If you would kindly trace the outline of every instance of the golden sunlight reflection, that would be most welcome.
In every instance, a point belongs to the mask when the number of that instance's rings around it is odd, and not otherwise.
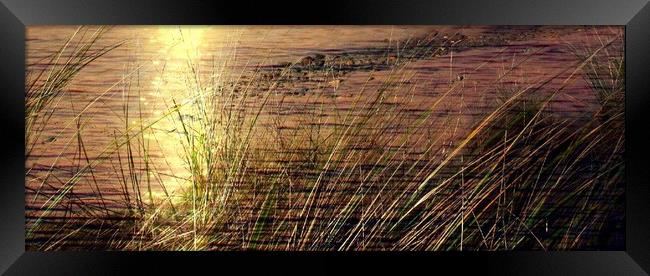
[[[156,71],[151,81],[151,92],[140,99],[143,105],[147,105],[152,110],[151,121],[157,121],[145,137],[151,143],[160,149],[161,157],[164,161],[159,164],[158,172],[164,189],[153,191],[154,199],[165,199],[169,196],[173,201],[179,200],[183,190],[191,187],[191,174],[185,151],[193,147],[192,132],[201,128],[196,119],[200,115],[199,100],[205,91],[201,84],[199,68],[199,62],[202,57],[201,50],[204,30],[200,27],[161,27],[155,35],[148,41],[150,47],[158,47],[158,54],[151,62]]]

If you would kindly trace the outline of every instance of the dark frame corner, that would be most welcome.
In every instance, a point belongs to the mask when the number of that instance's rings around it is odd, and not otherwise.
[[[0,48],[0,76],[3,87],[0,109],[3,114],[5,146],[0,186],[0,271],[12,275],[35,274],[87,274],[103,270],[110,273],[133,272],[128,265],[147,272],[169,269],[168,265],[179,260],[194,264],[211,263],[239,272],[286,270],[281,264],[313,270],[341,270],[340,262],[352,267],[343,271],[407,272],[413,269],[429,269],[439,267],[505,274],[614,275],[647,275],[650,271],[650,175],[650,144],[650,130],[647,126],[650,103],[650,34],[650,5],[647,0],[632,0],[623,2],[612,0],[560,0],[538,1],[529,0],[419,1],[414,0],[395,2],[385,0],[329,1],[321,7],[297,7],[293,4],[270,1],[262,3],[248,3],[244,1],[230,1],[211,5],[206,1],[105,1],[91,0],[41,1],[0,0],[0,36],[3,42]],[[518,25],[626,25],[626,31],[626,237],[626,251],[460,253],[456,252],[404,253],[395,254],[337,253],[291,254],[282,252],[270,253],[194,253],[182,254],[174,252],[25,252],[24,235],[24,141],[24,118],[25,26],[47,24],[175,24],[347,24]],[[249,263],[248,257],[256,258],[256,265],[235,266]]]
[[[650,138],[650,132],[647,128],[648,113],[647,109],[650,104],[650,97],[647,92],[650,91],[650,82],[648,69],[650,65],[650,56],[648,50],[650,46],[650,29],[648,25],[650,21],[650,4],[647,4],[626,23],[626,97],[625,101],[626,147],[626,179],[626,253],[648,273],[650,268],[650,218],[647,214],[650,210],[650,174],[647,168],[649,164],[647,157],[650,152],[650,148],[646,143]]]

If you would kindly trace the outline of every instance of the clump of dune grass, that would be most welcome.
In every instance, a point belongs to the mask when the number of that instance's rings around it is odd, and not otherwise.
[[[356,149],[362,141],[360,132],[372,122],[382,122],[375,117],[382,111],[374,107],[380,107],[386,96],[383,92],[378,93],[366,103],[360,114],[353,109],[344,118],[344,127],[330,130],[329,140],[320,136],[317,124],[308,124],[308,137],[303,136],[303,129],[298,130],[293,136],[283,134],[276,136],[278,145],[287,145],[292,149],[282,148],[279,153],[284,159],[312,164],[313,174],[321,176],[306,182],[299,178],[295,180],[297,188],[304,190],[294,194],[287,185],[297,173],[285,164],[264,163],[267,156],[260,152],[260,146],[272,148],[260,126],[256,125],[261,113],[271,108],[270,98],[281,101],[282,95],[276,95],[272,84],[270,89],[263,94],[262,103],[247,115],[242,105],[247,103],[249,90],[228,90],[213,83],[227,82],[227,80],[201,83],[194,74],[190,74],[191,84],[187,91],[196,91],[191,104],[192,115],[200,118],[199,122],[186,122],[182,110],[176,110],[176,128],[184,130],[180,142],[185,150],[184,157],[191,175],[181,203],[176,205],[175,220],[168,226],[158,227],[159,222],[171,220],[165,213],[156,211],[142,223],[142,233],[156,232],[151,243],[133,242],[129,248],[148,249],[161,248],[192,249],[204,249],[225,243],[227,248],[266,248],[259,244],[275,237],[267,232],[270,227],[279,235],[275,243],[285,246],[284,239],[293,239],[295,244],[291,248],[306,247],[312,235],[308,223],[314,224],[313,219],[300,224],[301,232],[288,235],[286,227],[298,227],[298,223],[284,224],[280,221],[269,220],[270,213],[288,219],[296,215],[309,216],[313,205],[323,205],[318,186],[325,182],[329,185],[351,181],[352,177],[331,181],[329,174],[337,169],[355,171],[355,166],[348,168],[333,167],[332,163],[345,154],[361,155],[357,158],[369,158],[359,154],[364,150]],[[355,101],[361,105],[365,100],[362,93]],[[286,209],[279,210],[277,205],[289,203]],[[311,186],[312,191],[305,196],[305,186]],[[197,72],[190,63],[188,72]],[[304,146],[303,139],[310,141],[306,150]],[[298,214],[293,211],[298,211],[302,204],[303,210]],[[249,82],[258,81],[255,76]],[[240,243],[240,234],[245,237]],[[386,120],[384,128],[390,126]],[[249,163],[265,164],[255,166]]]
[[[55,114],[61,111],[60,105],[66,94],[69,86],[75,79],[88,65],[122,45],[121,42],[108,44],[100,43],[101,39],[109,29],[105,27],[92,28],[80,26],[72,34],[54,53],[33,65],[29,65],[26,74],[25,107],[25,157],[28,164],[34,162],[33,149],[41,144],[55,141],[58,136],[42,137],[47,129],[51,127],[50,121]],[[90,171],[88,177],[93,179],[90,182],[90,189],[99,195],[98,206],[86,204],[83,198],[77,195],[71,195],[67,197],[65,208],[60,208],[37,210],[30,209],[26,211],[27,221],[27,239],[41,240],[44,236],[35,237],[35,232],[50,233],[45,236],[47,242],[42,243],[39,249],[44,250],[50,250],[66,246],[66,240],[75,240],[74,236],[79,234],[79,228],[75,228],[82,224],[91,224],[92,220],[78,223],[71,210],[75,209],[80,214],[92,217],[99,211],[106,214],[111,212],[103,198],[94,174]],[[26,187],[35,195],[29,200],[33,205],[36,200],[55,201],[62,201],[62,197],[44,192],[43,189],[56,189],[53,184],[62,180],[55,176],[50,176],[55,169],[54,164],[48,173],[44,176],[32,168],[26,167],[26,182],[42,181],[40,187]],[[75,139],[71,140],[70,145],[76,142],[77,170],[83,161],[90,162],[82,135],[85,125],[80,114],[69,123],[70,127],[76,126]],[[56,179],[50,184],[48,179]],[[43,212],[52,216],[43,216]],[[62,218],[66,223],[60,224]]]
[[[622,35],[618,39],[619,43],[607,47],[588,62],[584,68],[584,78],[595,93],[597,99],[601,107],[598,113],[606,120],[622,112],[624,108],[625,74],[625,63],[624,56],[616,53],[622,52]],[[582,59],[593,54],[598,49],[584,45],[568,45],[569,50],[578,58]],[[605,44],[600,37],[596,32],[597,37],[601,40],[601,44]]]

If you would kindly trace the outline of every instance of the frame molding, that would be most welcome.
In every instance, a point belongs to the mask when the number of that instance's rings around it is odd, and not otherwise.
[[[351,273],[355,272],[408,273],[417,269],[436,270],[442,267],[467,272],[536,275],[542,274],[583,275],[646,275],[650,270],[650,164],[650,130],[648,126],[650,99],[650,7],[647,0],[618,1],[614,0],[551,0],[543,1],[525,0],[423,1],[411,0],[398,2],[359,0],[353,2],[329,1],[309,7],[302,3],[276,2],[251,3],[240,0],[221,3],[210,3],[206,1],[125,1],[75,0],[55,1],[33,0],[0,0],[0,37],[3,42],[0,48],[0,78],[2,85],[0,107],[3,117],[4,156],[0,172],[0,271],[12,275],[35,274],[87,274],[99,271],[112,274],[142,272],[151,274],[155,271],[170,272],[171,264],[186,273],[207,264],[226,270],[248,273],[253,272],[322,271]],[[391,252],[353,252],[349,253],[297,252],[195,252],[182,254],[177,252],[25,252],[24,185],[24,115],[25,25],[98,24],[180,24],[406,24],[457,25],[626,25],[626,93],[625,100],[626,150],[626,251],[514,252]]]

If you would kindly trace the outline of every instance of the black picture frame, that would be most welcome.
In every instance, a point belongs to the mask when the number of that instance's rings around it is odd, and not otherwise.
[[[216,273],[230,272],[245,273],[260,272],[264,274],[294,272],[302,274],[375,272],[406,274],[418,269],[434,273],[440,271],[530,275],[646,275],[650,270],[650,145],[650,132],[647,123],[650,117],[650,7],[647,0],[548,0],[544,1],[516,0],[471,1],[467,0],[425,1],[359,1],[281,2],[276,1],[254,2],[235,0],[214,3],[207,1],[132,1],[68,0],[51,1],[0,0],[0,71],[2,127],[0,134],[4,143],[0,182],[0,271],[10,275],[69,275],[147,273],[181,271],[185,274],[213,267]],[[25,25],[52,25],[85,24],[93,25],[152,24],[265,24],[354,25],[358,24],[477,25],[625,25],[626,81],[625,111],[626,139],[625,155],[626,163],[626,242],[624,251],[514,252],[356,252],[345,253],[305,252],[80,252],[25,252],[24,181],[24,88],[25,66]]]

